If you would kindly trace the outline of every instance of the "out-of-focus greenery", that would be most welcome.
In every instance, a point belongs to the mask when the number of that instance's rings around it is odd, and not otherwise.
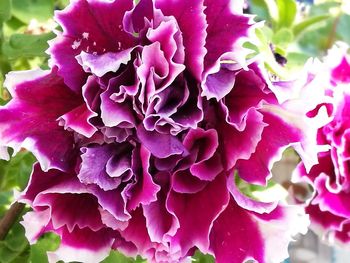
[[[252,56],[259,55],[263,60],[272,75],[277,78],[289,79],[299,72],[309,57],[322,57],[333,44],[339,40],[350,43],[350,0],[298,0],[248,0],[246,12],[256,15],[255,21],[266,21],[256,28],[256,41],[246,44],[246,47],[252,49]],[[44,52],[48,47],[47,41],[54,37],[52,30],[57,26],[53,19],[54,10],[64,8],[70,0],[0,0],[0,105],[4,104],[9,100],[10,96],[2,84],[6,74],[12,70],[25,70],[39,67],[47,68],[48,55]],[[17,222],[4,241],[0,241],[0,263],[47,263],[46,251],[56,250],[60,242],[58,237],[52,234],[46,234],[38,240],[36,244],[30,245],[24,236],[24,228]],[[22,151],[9,161],[0,161],[0,219],[13,201],[13,193],[24,189],[28,181],[32,165],[35,161],[34,157],[26,151]],[[255,199],[263,199],[266,190],[277,189],[276,184],[271,181],[266,188],[250,185],[236,177],[236,182],[240,190],[245,194]],[[145,262],[141,259],[133,260],[113,251],[103,263],[132,262]],[[197,252],[194,257],[194,262],[207,263],[215,262],[213,257],[204,255]]]
[[[312,1],[276,0],[249,0],[249,12],[256,15],[255,21],[265,21],[264,25],[257,29],[258,43],[249,47],[253,49],[262,56],[267,66],[278,78],[287,79],[293,78],[303,66],[309,57],[321,57],[325,55],[328,49],[332,47],[336,41],[343,41],[350,44],[350,1],[346,0],[315,0],[313,4],[307,4]],[[287,62],[284,66],[280,65],[273,58],[277,54],[286,58]]]

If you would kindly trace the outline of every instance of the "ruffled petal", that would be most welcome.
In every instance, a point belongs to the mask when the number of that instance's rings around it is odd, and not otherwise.
[[[92,54],[98,54],[105,53],[105,51],[114,52],[126,49],[133,46],[135,42],[135,38],[131,35],[123,30],[123,21],[124,13],[132,8],[133,4],[132,0],[121,1],[115,0],[111,1],[83,0],[74,0],[65,10],[56,12],[56,19],[63,28],[63,33],[57,39],[50,43],[51,64],[58,66],[60,75],[64,78],[65,83],[74,91],[79,92],[84,84],[87,77],[82,69],[79,65],[75,57],[83,51]]]
[[[210,248],[218,263],[235,262],[244,262],[248,260],[254,260],[260,263],[269,262],[277,263],[281,262],[288,257],[288,245],[295,235],[299,233],[306,233],[309,221],[301,209],[293,207],[278,207],[268,214],[258,215],[245,210],[240,207],[231,199],[230,203],[225,210],[214,223],[210,236]],[[249,242],[241,237],[246,236],[250,236]]]
[[[0,112],[1,134],[1,144],[7,146],[14,148],[16,153],[22,147],[26,148],[34,154],[39,161],[44,170],[55,168],[66,171],[74,165],[74,155],[75,155],[73,134],[65,130],[59,126],[56,120],[61,116],[71,111],[82,104],[82,100],[66,87],[62,79],[58,77],[55,70],[51,72],[36,70],[38,71],[14,72],[8,74],[6,80],[5,85],[9,90],[13,98],[6,106],[1,107]]]
[[[190,249],[195,246],[199,248],[203,253],[207,253],[209,248],[209,234],[214,221],[226,207],[229,200],[229,194],[226,187],[226,179],[223,174],[218,176],[201,191],[194,194],[182,194],[174,192],[175,191],[170,192],[167,202],[168,211],[176,217],[179,223],[179,228],[176,233],[172,238],[170,244],[173,251],[181,251],[182,255],[187,254]],[[191,210],[191,214],[187,212]]]
[[[50,263],[53,263],[61,260],[65,262],[79,261],[80,262],[93,263],[100,262],[109,255],[111,247],[114,241],[113,235],[108,229],[104,229],[96,232],[91,230],[87,228],[79,229],[81,228],[76,228],[71,232],[64,228],[59,231],[62,240],[58,249],[52,252],[48,252],[48,258]]]
[[[264,113],[264,118],[263,120],[268,126],[264,128],[261,139],[256,148],[254,153],[246,160],[239,160],[236,165],[239,176],[249,183],[255,184],[266,185],[268,179],[271,178],[271,171],[273,164],[281,158],[284,150],[292,144],[300,141],[303,135],[301,130],[298,128],[285,122],[279,117],[269,113]]]
[[[206,29],[207,25],[204,13],[203,12],[204,9],[203,0],[185,1],[178,1],[156,0],[154,5],[158,8],[167,16],[174,16],[179,27],[183,38],[183,42],[185,49],[185,63],[186,67],[198,82],[202,80],[203,66],[204,57],[207,52],[205,47]]]
[[[226,56],[229,60],[237,62],[238,58],[237,53],[243,53],[240,47],[241,44],[239,40],[248,36],[248,33],[251,26],[249,17],[243,15],[239,12],[235,12],[242,8],[240,1],[224,0],[217,1],[209,0],[205,0],[204,2],[206,18],[208,24],[207,31],[207,35],[205,47],[207,51],[204,61],[204,81],[206,82],[208,75],[219,71],[220,67],[220,59]],[[205,83],[204,83],[202,95],[207,97],[208,99],[213,98],[219,99],[220,97],[215,92],[211,92],[206,83]]]

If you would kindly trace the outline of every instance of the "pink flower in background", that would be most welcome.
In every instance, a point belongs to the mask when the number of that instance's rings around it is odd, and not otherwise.
[[[296,180],[300,180],[308,182],[312,184],[315,190],[315,195],[308,206],[306,207],[306,211],[310,216],[312,228],[330,242],[336,241],[342,243],[348,243],[350,240],[349,222],[350,216],[350,208],[348,204],[350,201],[350,173],[349,169],[350,117],[350,61],[348,55],[346,55],[347,47],[343,46],[334,48],[333,49],[326,60],[320,75],[323,75],[324,98],[310,114],[311,115],[323,108],[329,114],[329,121],[322,127],[318,129],[317,136],[317,143],[320,148],[318,152],[318,164],[314,165],[308,172],[302,162],[297,168],[294,175]],[[320,77],[315,74],[314,78]],[[318,89],[322,89],[319,85]]]
[[[266,203],[251,199],[242,194],[236,186],[234,176],[235,172],[248,183],[263,185],[271,178],[271,167],[288,146],[303,146],[305,132],[294,121],[294,113],[289,111],[287,94],[293,87],[271,84],[258,61],[245,62],[246,49],[241,48],[253,27],[249,17],[243,15],[240,1],[221,0],[189,1],[141,0],[135,6],[132,0],[81,0],[72,2],[64,11],[57,12],[56,19],[64,30],[50,43],[51,71],[12,72],[8,75],[5,83],[13,98],[8,104],[0,109],[0,144],[19,150],[21,146],[34,153],[39,162],[34,167],[29,185],[18,199],[34,208],[23,219],[29,241],[34,243],[40,235],[50,231],[58,234],[62,241],[58,250],[49,254],[50,260],[97,262],[106,257],[111,249],[116,249],[130,256],[140,255],[152,262],[173,262],[186,261],[197,249],[215,256],[217,262],[243,262],[251,258],[261,262],[279,262],[288,256],[287,247],[294,234],[306,231],[307,219],[300,208],[281,205],[277,202]]]

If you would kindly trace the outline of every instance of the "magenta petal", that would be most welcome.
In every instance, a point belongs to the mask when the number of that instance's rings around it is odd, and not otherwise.
[[[350,81],[350,64],[347,57],[345,55],[341,60],[340,64],[331,71],[331,75],[333,80],[339,83],[349,83]]]
[[[204,10],[203,1],[201,0],[188,1],[160,0],[156,0],[155,3],[156,7],[161,9],[165,16],[174,16],[178,24],[184,40],[185,52],[185,64],[189,70],[198,81],[202,80],[203,65],[204,57],[207,52],[205,47],[206,29],[207,25],[203,11]]]
[[[230,70],[222,68],[219,72],[209,75],[206,80],[204,90],[202,94],[202,95],[207,96],[208,99],[212,98],[216,98],[217,102],[223,98],[230,93],[234,86],[235,85],[236,73]]]
[[[151,240],[154,242],[162,243],[162,242],[166,241],[167,237],[175,234],[179,226],[177,221],[173,215],[168,212],[166,206],[167,192],[163,185],[163,189],[158,192],[156,201],[151,203],[147,205],[143,205],[143,213],[146,220],[147,229]]]
[[[76,227],[82,228],[87,227],[92,230],[97,231],[103,227],[102,222],[100,216],[98,212],[98,204],[97,200],[94,196],[87,194],[73,194],[66,193],[62,194],[52,191],[51,193],[50,189],[42,193],[37,196],[32,205],[37,208],[45,207],[49,207],[51,212],[50,216],[51,218],[52,226],[56,229],[60,228],[64,226],[71,232]]]
[[[86,72],[92,72],[95,76],[100,77],[104,76],[107,72],[117,72],[123,63],[125,66],[131,58],[131,53],[134,48],[130,48],[116,53],[112,53],[110,52],[99,55],[90,54],[83,51],[78,58],[78,62],[79,62]]]
[[[260,108],[263,102],[275,102],[273,93],[267,89],[267,85],[265,81],[258,73],[258,68],[255,63],[249,66],[249,67],[254,69],[249,69],[248,71],[242,70],[236,73],[235,81],[232,85],[232,89],[223,100],[222,105],[226,113],[226,121],[234,125],[237,129],[242,130],[245,128],[247,117],[249,110],[253,107]]]
[[[147,27],[148,23],[154,19],[154,7],[153,0],[141,0],[137,2],[135,2],[134,7],[132,10],[126,12],[123,21],[124,29],[131,34],[139,35],[143,33],[142,30],[147,29]]]
[[[321,211],[319,206],[310,204],[306,208],[306,212],[310,217],[312,223],[311,225],[311,229],[312,229],[317,233],[321,230],[324,232],[318,234],[322,234],[325,238],[328,236],[333,235],[338,232],[342,232],[342,227],[343,223],[347,221],[347,217],[338,216],[330,212],[326,211]]]
[[[66,129],[71,129],[84,136],[90,138],[97,130],[97,128],[92,125],[89,121],[89,120],[94,117],[98,115],[97,114],[93,112],[88,108],[86,104],[84,104],[80,106],[65,114],[58,119],[60,123]]]
[[[128,210],[133,210],[137,208],[141,204],[146,205],[156,200],[157,192],[161,189],[158,185],[153,182],[152,177],[149,170],[150,168],[150,153],[142,146],[139,151],[140,160],[138,160],[139,164],[132,168],[135,170],[143,171],[137,179],[137,183],[129,190],[127,187],[126,190],[131,192],[129,194],[133,197],[129,201],[127,206]]]
[[[187,254],[190,248],[194,246],[198,247],[203,253],[207,253],[209,248],[209,235],[213,222],[225,208],[229,200],[229,194],[226,187],[226,179],[224,175],[219,175],[201,191],[194,194],[182,194],[174,192],[175,191],[170,192],[167,202],[167,206],[170,213],[175,215],[179,223],[179,228],[171,240],[171,246],[173,250],[180,250],[182,254]]]
[[[93,231],[87,228],[79,229],[81,228],[76,228],[71,232],[64,228],[59,231],[62,241],[59,248],[55,251],[51,252],[48,252],[48,257],[50,262],[56,262],[61,260],[65,262],[80,261],[78,262],[95,263],[101,261],[108,256],[112,245],[114,241],[111,231],[107,229],[103,229],[99,231]]]
[[[83,51],[90,53],[116,52],[133,46],[135,40],[133,36],[123,30],[122,20],[125,12],[133,7],[133,0],[119,1],[88,1],[84,0],[80,1],[75,0],[63,11],[56,12],[56,19],[63,28],[63,34],[51,43],[49,51],[52,57],[51,63],[59,67],[59,74],[63,77],[66,84],[73,90],[79,92],[85,82],[87,77],[77,62],[75,57]]]
[[[46,232],[46,229],[49,224],[50,220],[50,210],[48,207],[47,209],[40,211],[32,211],[28,212],[23,216],[23,220],[21,223],[25,229],[25,234],[30,244],[32,244],[36,242],[41,235],[45,232]]]
[[[264,256],[264,240],[254,219],[243,209],[236,205],[234,201],[231,201],[223,213],[218,218],[213,225],[210,237],[211,250],[213,251],[217,263],[222,263],[231,262],[233,259],[237,262],[245,262],[246,260],[253,259],[260,263],[265,263]],[[248,242],[243,237],[247,237],[251,237]]]
[[[269,213],[277,207],[279,201],[275,202],[269,202],[267,203],[254,200],[246,196],[240,192],[236,185],[235,180],[234,174],[228,177],[227,186],[233,198],[240,207],[247,210],[262,214],[263,213]]]
[[[206,131],[199,128],[190,130],[186,136],[183,141],[184,145],[192,155],[195,154],[196,156],[195,163],[190,167],[190,171],[192,175],[202,180],[210,181],[214,179],[223,169],[220,156],[215,153],[219,145],[217,132],[213,128]]]
[[[256,151],[256,147],[260,140],[266,125],[263,120],[263,115],[259,112],[254,109],[250,109],[247,114],[246,121],[246,126],[244,130],[240,131],[232,125],[224,121],[218,122],[218,131],[221,133],[219,134],[222,144],[223,150],[225,154],[226,164],[226,168],[230,169],[236,164],[239,159],[249,159],[253,152]],[[248,170],[250,171],[251,167]]]
[[[64,77],[64,81],[67,86],[72,90],[78,94],[81,92],[81,88],[86,81],[87,77],[81,66],[77,62],[75,56],[79,55],[80,51],[72,48],[74,41],[69,37],[65,37],[61,35],[58,35],[57,38],[49,42],[50,44],[49,53],[53,54],[51,58],[50,65],[58,67],[60,76]]]
[[[306,233],[309,220],[299,207],[285,207],[279,206],[269,213],[261,214],[256,214],[241,208],[232,199],[225,210],[214,223],[210,236],[211,251],[215,256],[216,262],[221,263],[232,262],[233,258],[237,262],[245,262],[248,260],[254,260],[260,263],[269,262],[281,262],[288,257],[288,245],[295,235],[299,233]],[[248,242],[242,237],[247,236],[252,237]]]
[[[152,247],[152,243],[147,232],[146,223],[146,221],[141,209],[142,208],[138,208],[131,214],[132,216],[129,222],[128,226],[125,230],[121,231],[121,235],[125,238],[126,241],[129,241],[135,244],[138,250],[138,254],[146,255],[146,251],[150,248]]]
[[[119,126],[122,128],[129,128],[134,127],[136,122],[131,101],[129,100],[123,99],[120,101],[112,99],[115,94],[122,93],[125,95],[125,91],[122,90],[122,86],[126,84],[125,82],[129,71],[125,71],[122,75],[112,79],[109,83],[108,88],[100,95],[101,103],[100,107],[101,111],[101,118],[104,124],[108,127],[114,127]]]
[[[347,205],[350,201],[350,197],[347,192],[343,191],[336,193],[333,192],[328,189],[329,185],[329,178],[324,174],[320,174],[315,181],[315,187],[317,190],[317,194],[311,204],[318,204],[321,210],[330,212],[337,216],[345,217],[350,219],[350,207]]]
[[[238,5],[238,3],[231,0],[221,0],[217,1],[211,0],[205,0],[203,4],[207,7],[204,11],[208,25],[207,32],[206,44],[205,46],[208,51],[205,57],[205,71],[207,72],[218,64],[218,59],[225,53],[234,51],[237,41],[242,37],[247,36],[249,27],[249,18],[240,14],[235,14],[233,11],[234,5]]]
[[[255,184],[266,185],[267,180],[271,177],[271,170],[274,162],[280,159],[284,150],[293,143],[300,141],[302,133],[298,128],[285,122],[275,115],[268,113],[264,113],[264,118],[263,120],[268,126],[264,128],[261,139],[257,146],[255,151],[248,160],[239,160],[236,165],[239,176],[249,183]]]
[[[57,118],[71,111],[82,103],[81,99],[76,96],[72,91],[65,86],[62,79],[56,75],[55,69],[51,72],[41,71],[34,71],[15,73],[9,73],[5,83],[13,98],[6,106],[1,107],[0,112],[1,134],[1,144],[12,147],[17,151],[23,146],[33,153],[39,161],[44,170],[55,168],[65,171],[72,167],[74,160],[74,142],[73,135],[58,125]]]
[[[174,136],[166,134],[162,134],[145,130],[141,124],[137,130],[137,134],[140,140],[145,147],[155,156],[159,158],[164,158],[168,157],[172,155],[179,155],[187,153],[186,149],[178,138]],[[163,147],[159,147],[160,144]]]
[[[114,178],[110,176],[107,172],[106,167],[107,163],[113,156],[116,152],[115,147],[116,149],[117,145],[102,145],[104,146],[88,147],[82,149],[83,153],[81,156],[82,162],[78,177],[81,182],[85,184],[95,184],[102,188],[102,189],[106,191],[114,189],[118,187],[121,182],[121,178]]]
[[[51,169],[46,172],[43,171],[38,163],[35,163],[33,166],[32,173],[30,177],[29,182],[25,190],[23,191],[18,199],[22,202],[32,205],[32,203],[38,194],[54,186],[54,185],[67,178],[67,174],[57,170]]]
[[[178,171],[173,174],[172,188],[175,192],[191,194],[196,193],[203,190],[207,184],[209,182],[200,179],[197,177],[192,175],[189,170],[186,170],[182,171]]]

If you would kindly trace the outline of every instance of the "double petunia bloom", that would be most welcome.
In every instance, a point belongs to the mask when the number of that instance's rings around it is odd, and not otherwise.
[[[293,235],[306,231],[308,220],[301,208],[282,205],[277,201],[268,203],[245,197],[236,184],[235,175],[250,184],[265,185],[270,178],[273,164],[287,147],[294,146],[302,156],[306,156],[307,143],[304,130],[306,109],[296,107],[291,86],[280,83],[272,84],[258,60],[244,61],[248,50],[242,49],[242,43],[248,39],[254,27],[251,18],[242,14],[241,1],[213,0],[141,0],[135,5],[132,0],[75,0],[64,11],[56,12],[56,20],[63,29],[51,43],[49,50],[51,70],[9,73],[5,83],[13,99],[0,110],[0,144],[18,150],[23,147],[32,152],[37,159],[28,187],[18,199],[30,205],[33,210],[25,215],[23,224],[28,238],[32,243],[45,232],[53,232],[61,236],[61,244],[58,250],[49,254],[50,261],[100,262],[113,248],[131,256],[141,255],[150,262],[176,262],[189,260],[196,250],[214,255],[218,263],[241,262],[252,258],[260,262],[279,262],[288,256],[287,247]]]
[[[295,180],[304,181],[311,184],[314,188],[315,194],[306,208],[306,212],[310,215],[312,229],[319,233],[323,238],[331,243],[348,244],[350,240],[350,227],[349,223],[350,215],[350,178],[349,167],[350,124],[350,60],[347,54],[348,47],[342,44],[333,48],[319,71],[323,74],[311,74],[306,86],[314,90],[316,88],[323,91],[323,97],[313,111],[309,112],[310,116],[321,110],[327,112],[328,117],[328,121],[321,127],[317,130],[318,162],[307,172],[303,163],[299,164],[294,174]],[[322,78],[322,85],[317,87],[313,86],[313,82],[319,82]]]

